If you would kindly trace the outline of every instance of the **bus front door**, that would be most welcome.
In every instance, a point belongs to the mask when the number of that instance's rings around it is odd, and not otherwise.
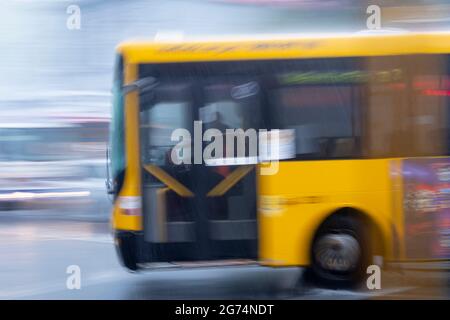
[[[254,259],[257,254],[257,242],[255,157],[248,154],[243,157],[227,154],[227,140],[234,139],[235,146],[231,150],[236,153],[238,140],[233,133],[234,129],[257,130],[259,123],[259,107],[260,99],[257,89],[257,83],[243,79],[213,79],[190,82],[161,82],[149,93],[140,95],[140,128],[144,225],[144,241],[149,248],[150,261],[159,262],[207,260],[221,260],[241,258]],[[248,138],[245,143],[245,147],[257,142]],[[211,144],[215,139],[222,140],[221,144],[217,142],[214,149]]]

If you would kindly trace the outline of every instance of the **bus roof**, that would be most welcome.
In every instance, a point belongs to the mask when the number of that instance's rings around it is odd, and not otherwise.
[[[258,36],[245,37],[245,36],[204,38],[153,40],[139,40],[124,42],[118,46],[117,51],[122,54],[127,63],[159,63],[182,62],[210,61],[245,60],[260,60],[306,58],[335,57],[368,56],[450,53],[450,32],[420,33],[398,32],[365,32],[346,34],[320,34],[298,35]]]

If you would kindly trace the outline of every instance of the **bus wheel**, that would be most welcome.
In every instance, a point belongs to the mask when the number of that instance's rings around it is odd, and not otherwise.
[[[367,243],[364,239],[363,222],[355,216],[344,214],[338,214],[327,219],[319,229],[312,246],[312,274],[315,281],[320,285],[324,285],[328,287],[346,287],[356,285],[360,283],[363,277],[366,265],[368,261]]]
[[[116,250],[122,265],[131,271],[135,271],[138,269],[137,262],[137,244],[136,237],[133,233],[129,232],[118,232],[115,237],[115,242]]]

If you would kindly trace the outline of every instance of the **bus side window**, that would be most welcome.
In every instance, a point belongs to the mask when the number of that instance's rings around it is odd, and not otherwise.
[[[343,67],[343,61],[330,61],[331,66],[327,64],[312,62],[297,71],[286,71],[275,76],[277,82],[269,93],[271,108],[278,111],[274,113],[272,127],[280,129],[293,129],[295,133],[296,159],[333,159],[356,158],[360,156],[359,140],[360,132],[360,121],[359,108],[361,104],[361,86],[355,76],[360,71],[349,70]],[[351,68],[355,67],[352,63]]]
[[[407,97],[406,82],[404,63],[400,57],[375,57],[373,58],[367,58],[367,71],[369,75],[367,90],[367,98],[364,108],[364,144],[364,155],[370,158],[400,156],[405,153],[408,147],[409,139],[404,139],[403,135],[405,135],[407,106],[408,101]],[[401,70],[402,76],[392,82],[389,78],[389,72],[395,69]]]
[[[172,140],[172,134],[177,129],[186,129],[191,132],[192,122],[192,101],[189,83],[180,83],[168,81],[154,89],[154,99],[147,101],[141,101],[140,123],[141,137],[141,154],[143,163],[164,166],[168,166],[172,164],[171,157],[172,148],[178,143]],[[190,159],[182,159],[189,164]]]
[[[447,135],[446,131],[447,121],[447,92],[444,86],[445,65],[444,56],[440,55],[433,55],[431,56],[411,56],[409,59],[411,71],[411,81],[412,85],[411,92],[412,97],[410,105],[410,126],[411,138],[414,142],[411,152],[412,156],[435,156],[445,154],[447,147]]]
[[[406,157],[442,155],[447,148],[447,138],[446,127],[447,115],[446,98],[441,88],[443,76],[442,71],[444,69],[442,56],[438,55],[428,56],[412,55],[404,57],[397,56],[368,58],[368,70],[371,75],[368,86],[368,99],[365,108],[365,155],[372,158],[385,157]]]

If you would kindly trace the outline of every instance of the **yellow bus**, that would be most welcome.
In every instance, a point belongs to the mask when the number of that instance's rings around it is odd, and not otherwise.
[[[365,274],[367,265],[383,261],[416,261],[449,258],[449,201],[450,161],[445,157],[449,154],[450,33],[398,33],[215,39],[199,39],[188,41],[129,41],[118,46],[115,71],[114,96],[110,136],[110,172],[108,189],[114,196],[112,222],[118,254],[124,265],[132,270],[164,263],[179,266],[255,263],[271,267],[306,266],[316,278],[332,283],[354,283]],[[226,128],[278,130],[281,150],[287,154],[277,157],[277,170],[272,174],[261,174],[261,169],[271,164],[247,157],[247,161],[192,162],[177,164],[170,156],[176,144],[172,133],[180,127],[201,138],[193,148],[204,148],[207,141],[201,136],[209,128],[215,128],[225,135]],[[194,127],[195,121],[203,123],[200,129]]]

